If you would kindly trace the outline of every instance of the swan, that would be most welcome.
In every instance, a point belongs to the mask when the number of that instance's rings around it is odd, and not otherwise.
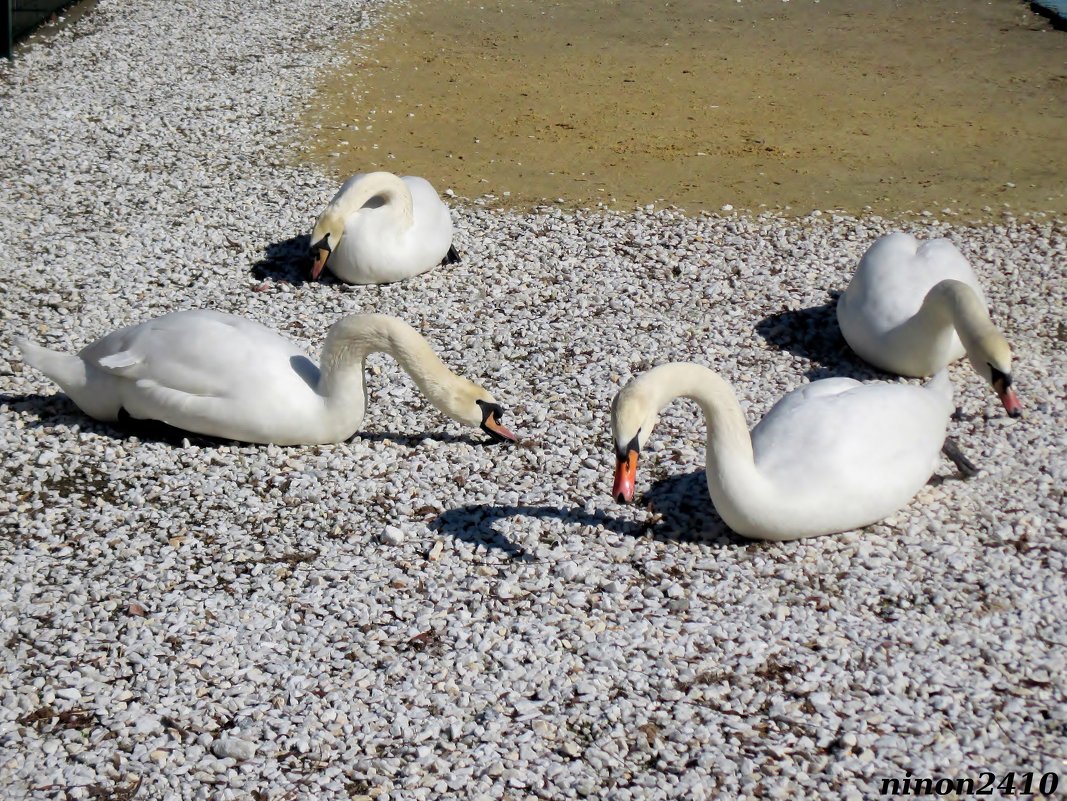
[[[933,239],[921,244],[913,235],[897,232],[879,238],[864,254],[849,285],[838,300],[836,312],[840,329],[849,346],[863,359],[888,372],[915,377],[930,376],[966,354],[973,368],[992,386],[1010,417],[1020,417],[1023,407],[1012,387],[1011,350],[1005,338],[990,320],[986,300],[973,269],[957,248],[947,239]]]
[[[117,421],[123,412],[135,419],[159,421],[198,434],[240,441],[284,445],[334,443],[350,438],[364,419],[367,397],[363,366],[369,353],[382,352],[392,355],[436,407],[457,422],[479,426],[495,440],[515,440],[516,436],[501,424],[503,409],[484,388],[449,371],[418,332],[400,319],[380,314],[360,314],[343,317],[329,329],[318,367],[299,347],[265,326],[244,318],[210,310],[188,310],[172,313],[110,333],[85,347],[76,355],[49,350],[23,338],[15,340],[27,363],[55,381],[82,411],[102,421]]]
[[[354,284],[378,284],[398,281],[420,274],[440,264],[459,262],[459,257],[452,243],[453,230],[450,212],[430,183],[421,177],[411,176],[400,177],[388,172],[359,173],[346,180],[316,221],[311,237],[312,279],[317,279],[326,265],[341,280]]]
[[[633,500],[638,458],[663,408],[678,396],[693,399],[700,405],[707,423],[707,482],[712,502],[725,523],[738,534],[755,539],[785,541],[854,529],[880,520],[906,504],[922,488],[936,468],[953,406],[951,385],[944,369],[924,385],[863,383],[845,377],[814,381],[783,396],[749,434],[744,414],[729,384],[711,369],[691,363],[671,363],[655,367],[625,385],[613,400],[610,421],[617,462],[612,494],[620,503]]]

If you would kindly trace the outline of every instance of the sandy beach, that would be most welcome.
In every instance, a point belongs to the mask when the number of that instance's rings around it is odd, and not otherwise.
[[[551,185],[567,202],[534,207],[511,172],[492,173],[493,200],[477,200],[479,169],[434,172],[429,147],[378,164],[430,176],[452,209],[461,261],[400,283],[365,287],[306,280],[308,233],[344,173],[386,140],[350,137],[343,162],[311,131],[331,109],[320,88],[351,67],[352,42],[381,39],[374,58],[405,57],[396,20],[425,7],[364,0],[174,4],[158,0],[101,0],[94,9],[0,69],[0,257],[5,267],[0,313],[0,785],[9,799],[462,800],[879,798],[890,780],[1031,782],[1036,797],[1058,798],[1067,780],[1067,563],[1064,450],[1067,233],[1060,194],[1040,195],[1064,175],[1062,157],[1001,192],[1025,153],[1009,150],[985,187],[979,175],[944,166],[957,216],[941,213],[944,196],[895,194],[861,207],[780,193],[759,202],[764,185],[741,180],[754,151],[708,150],[730,193],[705,195],[708,212],[693,212],[674,179],[639,200],[641,168],[615,192],[619,207],[576,208],[579,191]],[[948,430],[981,471],[965,481],[946,459],[910,504],[865,529],[782,544],[747,541],[728,530],[707,496],[704,421],[695,403],[669,405],[642,455],[634,505],[611,499],[610,402],[623,384],[656,364],[681,359],[710,366],[731,384],[752,425],[786,392],[825,376],[897,382],[851,355],[836,327],[833,302],[871,242],[894,229],[954,241],[980,275],[995,321],[1011,342],[1023,418],[1009,419],[988,386],[964,361],[950,367],[957,409]],[[357,436],[336,445],[281,447],[138,434],[90,419],[17,353],[16,335],[71,353],[114,328],[198,306],[247,316],[284,334],[317,359],[328,328],[345,314],[373,311],[399,316],[423,333],[448,366],[492,390],[521,442],[502,446],[438,413],[390,358],[368,360],[368,413]],[[492,114],[453,106],[442,138]],[[487,12],[484,28],[466,27],[466,45],[493,41],[499,19]],[[1037,135],[1052,118],[1018,113],[1019,136]],[[573,180],[573,154],[562,138],[556,148],[563,178]],[[756,3],[730,4],[737,25],[746,26]],[[806,157],[784,153],[765,162],[796,170]],[[776,147],[764,115],[745,124]],[[1003,9],[997,1],[975,12],[981,21]],[[795,0],[784,18],[801,25]]]
[[[870,0],[775,2],[685,0],[653,5],[616,2],[539,3],[526,0],[417,0],[387,13],[380,29],[356,35],[342,46],[343,59],[318,80],[303,131],[315,161],[335,176],[400,164],[472,199],[490,195],[493,205],[522,210],[541,204],[626,210],[649,203],[697,212],[731,208],[801,217],[816,209],[916,218],[924,212],[955,222],[996,221],[1002,212],[1067,214],[1067,137],[1067,65],[1062,32],[1015,0],[887,3]]]

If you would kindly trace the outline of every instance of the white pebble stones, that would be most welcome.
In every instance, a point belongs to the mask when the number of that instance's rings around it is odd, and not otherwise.
[[[386,525],[379,534],[379,541],[385,545],[396,546],[402,545],[405,539],[404,532],[399,528],[392,525]]]
[[[997,226],[955,227],[930,219],[904,224],[920,236],[949,235],[975,263],[995,309],[1004,309],[1027,417],[1011,422],[967,366],[952,369],[960,411],[952,432],[984,470],[972,481],[956,481],[950,467],[890,522],[856,533],[782,545],[746,543],[728,535],[709,503],[703,474],[705,430],[692,403],[669,407],[641,459],[641,504],[623,508],[610,500],[609,400],[630,376],[666,359],[701,360],[731,381],[752,422],[811,372],[877,377],[841,353],[830,300],[871,241],[898,223],[825,214],[795,221],[730,214],[505,212],[450,199],[462,262],[401,284],[370,288],[299,281],[301,239],[337,181],[300,162],[293,113],[337,48],[382,6],[360,0],[241,4],[203,0],[175,13],[166,0],[100,3],[75,25],[0,68],[4,110],[0,120],[0,253],[35,255],[7,260],[0,310],[6,328],[71,351],[112,328],[179,308],[206,306],[251,316],[317,353],[328,326],[344,313],[369,309],[404,317],[424,331],[448,364],[491,390],[526,444],[497,447],[434,412],[386,358],[371,357],[365,432],[334,447],[286,448],[129,438],[83,417],[44,380],[0,348],[0,783],[9,798],[135,796],[139,799],[371,798],[375,801],[587,797],[616,801],[878,795],[877,777],[957,775],[960,764],[1027,771],[1061,752],[1067,601],[1061,434],[1067,408],[1059,380],[1067,368],[1054,323],[1063,313],[1067,252],[1062,223],[1007,219]]]
[[[232,758],[236,760],[248,760],[255,756],[257,748],[256,744],[235,736],[223,736],[214,741],[211,747],[212,753],[221,758]]]

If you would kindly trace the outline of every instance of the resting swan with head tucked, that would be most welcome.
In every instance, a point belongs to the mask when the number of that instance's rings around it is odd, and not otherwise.
[[[837,302],[837,317],[842,334],[852,349],[863,359],[884,370],[906,376],[920,377],[932,375],[966,354],[973,368],[992,386],[1010,417],[1021,416],[1021,404],[1012,386],[1010,345],[991,321],[984,294],[971,267],[959,250],[948,239],[934,239],[921,244],[910,234],[892,233],[877,240],[862,258],[850,284]]]
[[[190,310],[170,314],[107,334],[74,355],[48,350],[24,339],[16,340],[26,362],[54,380],[83,411],[98,420],[115,421],[124,412],[134,419],[159,421],[195,433],[239,441],[285,445],[331,443],[346,440],[356,432],[363,421],[367,399],[363,365],[368,354],[382,351],[397,360],[435,407],[456,421],[483,428],[495,440],[515,440],[515,436],[501,424],[502,408],[486,390],[448,370],[421,335],[400,319],[376,313],[346,316],[330,327],[318,367],[294,344],[268,328],[244,318],[208,310]]]
[[[419,274],[441,264],[459,262],[459,257],[452,244],[453,228],[449,210],[427,180],[413,176],[400,177],[388,172],[360,173],[346,180],[316,222],[310,238],[312,280],[318,278],[325,265],[342,281],[355,284],[380,284],[402,280]]]
[[[617,395],[612,406],[611,425],[617,463],[612,495],[622,503],[633,499],[638,458],[657,421],[660,411],[678,396],[693,399],[700,405],[707,422],[707,485],[716,510],[730,528],[748,538],[784,541],[853,529],[876,522],[905,505],[925,484],[937,465],[953,404],[950,382],[944,370],[923,386],[883,383],[865,384],[846,378],[817,380],[782,397],[750,434],[742,410],[729,384],[710,369],[686,362],[657,366],[627,384]]]

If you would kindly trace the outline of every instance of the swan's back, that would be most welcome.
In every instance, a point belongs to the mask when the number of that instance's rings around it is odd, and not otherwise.
[[[944,372],[924,386],[882,383],[864,385],[850,379],[826,379],[803,387],[783,397],[752,431],[753,459],[776,502],[773,508],[784,531],[803,526],[805,521],[825,530],[847,530],[879,520],[907,503],[925,483],[937,465],[952,407],[951,388]]]
[[[86,363],[128,380],[155,383],[205,397],[238,397],[254,395],[258,384],[288,382],[292,374],[289,358],[304,355],[298,347],[267,327],[248,319],[209,310],[189,310],[169,314],[115,331],[88,345],[78,354]],[[241,381],[255,375],[256,381]]]
[[[913,235],[897,232],[880,238],[864,254],[850,283],[838,302],[838,319],[846,339],[863,332],[884,333],[909,319],[918,311],[930,289],[942,280],[953,279],[969,284],[984,302],[984,297],[973,269],[957,248],[947,239],[935,239],[920,243]]]
[[[452,243],[453,227],[450,212],[430,183],[419,176],[401,176],[412,197],[413,225],[406,227],[395,210],[376,197],[345,219],[345,234],[329,262],[330,269],[342,279],[352,283],[388,283],[417,275],[439,265],[445,257]],[[350,191],[361,174],[347,180],[341,191]]]
[[[963,345],[954,331],[948,332],[944,340],[937,342],[908,326],[922,306],[929,291],[942,280],[953,279],[969,285],[984,305],[985,298],[973,269],[959,250],[947,239],[934,239],[921,243],[912,235],[898,232],[881,237],[864,254],[850,283],[838,301],[836,313],[842,334],[851,348],[866,361],[889,371],[907,375],[926,375],[964,355]]]
[[[323,400],[317,392],[318,368],[295,344],[257,322],[210,310],[192,310],[173,313],[116,331],[88,345],[79,353],[89,377],[84,393],[93,397],[107,397],[112,408],[90,412],[100,419],[115,419],[122,409],[135,419],[155,420],[196,433],[243,441],[287,444],[316,437],[321,426]],[[74,401],[88,412],[90,408],[73,394]]]

